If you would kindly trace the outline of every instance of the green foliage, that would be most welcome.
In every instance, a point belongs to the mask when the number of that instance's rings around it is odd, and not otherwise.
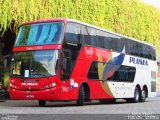
[[[4,79],[3,77],[4,83],[4,87],[7,88],[9,87],[9,73],[7,72],[4,73]]]
[[[137,0],[0,0],[0,31],[5,31],[12,24],[10,24],[13,20],[17,21],[15,27],[19,26],[22,23],[28,21],[47,18],[55,18],[59,17],[76,19],[88,23],[120,33],[146,42],[151,43],[156,45],[158,51],[160,51],[160,42],[159,44],[160,37],[159,32],[160,34],[160,10],[141,2]],[[157,53],[160,55],[160,52]]]

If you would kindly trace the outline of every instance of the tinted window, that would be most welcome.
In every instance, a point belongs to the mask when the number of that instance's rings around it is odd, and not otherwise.
[[[156,56],[155,49],[152,47],[150,47],[150,51],[151,57],[152,60],[156,60]]]
[[[96,34],[97,32],[97,46],[103,48],[105,48],[105,39],[104,35],[105,33],[101,31],[97,30]]]
[[[81,35],[82,43],[86,45],[93,45],[94,47],[95,43],[95,36],[96,32],[94,28],[89,27],[85,26],[82,26],[81,29]]]
[[[143,47],[142,43],[137,43],[137,54],[138,56],[143,57],[143,50],[142,45]]]
[[[113,81],[124,82],[124,81],[129,82],[133,82],[134,80],[135,75],[136,71],[136,68],[135,67],[131,67],[122,65],[121,66],[117,65],[118,69],[114,72],[112,76],[110,76],[107,80]],[[93,61],[91,65],[88,72],[88,75],[87,75],[89,79],[94,79],[98,80],[99,79],[98,72],[98,63],[99,63],[101,62]],[[112,66],[112,64],[108,64],[106,65]],[[104,64],[106,63],[102,63],[100,64]],[[115,66],[114,64],[113,66]]]
[[[150,49],[151,51],[150,46],[147,45],[146,54],[147,52],[147,57],[148,59],[152,59],[152,55]]]
[[[123,49],[125,45],[125,52],[128,53],[129,53],[130,50],[128,44],[129,39],[123,38],[121,38],[121,45],[122,43],[121,48],[121,52]]]
[[[132,55],[134,55],[139,57],[148,58],[146,59],[156,60],[156,56],[155,49],[152,47],[148,45],[145,45],[145,44],[134,41],[128,40],[130,39],[122,38],[122,41],[125,42],[126,53]]]
[[[121,65],[109,79],[108,77],[108,80],[121,82],[122,81],[127,81],[125,82],[129,81],[127,82],[133,82],[134,80],[135,75],[136,71],[135,67],[132,67]]]
[[[89,79],[99,79],[98,74],[98,62],[92,62],[92,63],[89,69],[88,74],[89,75],[87,75]]]
[[[125,66],[126,73],[125,76],[126,76],[125,80],[128,81],[134,81],[135,74],[136,72],[136,68],[135,67],[131,67]]]
[[[111,39],[109,35],[109,33],[97,30],[96,34],[97,32],[97,46],[101,48],[110,49],[110,43]]]
[[[125,41],[121,39],[119,41],[118,47],[118,51],[121,52],[122,52],[123,48],[124,50],[124,45],[126,48],[126,41]]]
[[[119,46],[120,42],[120,38],[119,37],[114,35],[110,35],[110,40],[111,38],[110,43],[110,49],[112,49],[114,51],[119,51],[120,52]]]
[[[104,36],[104,40],[105,48],[108,49],[109,49],[110,44],[110,40],[111,40],[109,36],[109,33],[105,33]]]
[[[144,58],[148,58],[148,52],[147,47],[148,46],[144,45],[142,47],[142,53]]]
[[[65,42],[68,41],[66,42],[79,43],[80,39],[80,25],[75,23],[68,23],[66,29],[64,37]]]
[[[138,56],[136,55],[138,55],[137,47],[138,49],[137,44],[137,42],[133,41],[129,41],[129,45],[130,49],[129,54],[134,55]]]

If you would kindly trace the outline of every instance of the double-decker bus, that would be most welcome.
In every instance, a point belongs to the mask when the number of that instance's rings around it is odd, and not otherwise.
[[[156,91],[157,68],[155,46],[128,37],[75,20],[62,18],[54,18],[52,19],[40,20],[29,22],[22,24],[13,49],[10,81],[10,86],[9,90],[11,99],[16,100],[39,100],[39,106],[45,106],[47,101],[76,101],[78,105],[83,105],[85,101],[95,100],[99,100],[101,103],[112,102],[119,98],[124,99],[129,102],[144,102],[146,98],[154,95]]]

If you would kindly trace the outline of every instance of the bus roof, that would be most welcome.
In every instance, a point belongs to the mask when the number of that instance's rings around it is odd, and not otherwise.
[[[40,23],[55,22],[61,21],[62,22],[73,22],[77,23],[91,27],[93,27],[93,28],[101,30],[112,34],[117,35],[120,37],[128,38],[128,39],[141,43],[151,46],[155,48],[156,47],[152,44],[150,44],[146,42],[139,40],[138,40],[134,38],[129,37],[121,34],[110,31],[96,26],[82,22],[77,20],[65,18],[51,18],[47,19],[35,20],[32,21],[23,23],[22,25],[33,24]]]

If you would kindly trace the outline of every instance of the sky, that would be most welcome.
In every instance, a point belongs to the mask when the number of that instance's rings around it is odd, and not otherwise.
[[[160,9],[160,0],[140,0],[146,3],[150,4]]]

